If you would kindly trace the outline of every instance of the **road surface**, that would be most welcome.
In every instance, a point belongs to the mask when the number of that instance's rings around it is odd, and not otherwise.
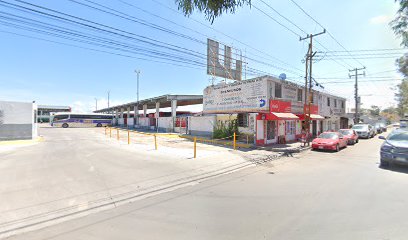
[[[213,179],[197,185],[176,190],[109,210],[11,238],[12,239],[54,239],[63,240],[122,239],[283,239],[406,239],[406,229],[408,229],[408,177],[406,168],[395,167],[389,170],[378,168],[380,139],[369,139],[336,153],[320,152],[303,152],[299,157],[282,159]]]

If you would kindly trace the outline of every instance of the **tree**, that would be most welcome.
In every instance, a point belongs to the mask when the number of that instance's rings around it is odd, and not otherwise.
[[[196,8],[199,11],[204,13],[207,19],[212,23],[216,17],[220,16],[225,12],[235,13],[236,9],[244,5],[250,5],[252,0],[174,0],[178,5],[178,9],[183,11],[185,16],[190,16]]]
[[[399,85],[397,85],[397,92],[395,96],[398,103],[397,111],[400,116],[404,116],[404,114],[408,113],[408,55],[406,54],[396,60],[399,70],[405,77]],[[408,0],[395,0],[395,2],[399,2],[400,6],[397,12],[395,19],[390,23],[395,34],[399,37],[401,37],[401,45],[407,47],[408,47]]]
[[[377,106],[373,105],[372,105],[370,110],[369,108],[370,115],[373,116],[380,116],[380,108]]]
[[[400,6],[397,12],[395,19],[390,23],[394,32],[397,36],[402,38],[401,46],[402,45],[408,48],[408,0],[395,0],[395,2],[399,2]]]

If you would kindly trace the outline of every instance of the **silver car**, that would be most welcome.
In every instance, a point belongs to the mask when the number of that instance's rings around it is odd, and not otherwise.
[[[359,138],[371,138],[375,136],[375,131],[373,126],[369,124],[357,124],[352,127],[353,130],[355,130]]]

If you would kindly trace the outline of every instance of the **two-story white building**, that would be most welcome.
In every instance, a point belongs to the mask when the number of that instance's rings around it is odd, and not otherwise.
[[[304,114],[305,102],[305,94],[304,87],[299,84],[279,79],[269,76],[265,76],[242,81],[238,81],[230,84],[220,84],[208,87],[204,89],[203,102],[203,114],[229,114],[235,116],[238,120],[239,126],[239,131],[243,134],[253,136],[254,142],[258,145],[264,145],[283,142],[294,141],[300,137],[305,118]],[[310,128],[313,135],[317,135],[323,131],[332,130],[336,130],[347,127],[347,118],[343,117],[345,114],[345,98],[335,96],[322,92],[313,90],[313,100],[310,109],[311,124]]]

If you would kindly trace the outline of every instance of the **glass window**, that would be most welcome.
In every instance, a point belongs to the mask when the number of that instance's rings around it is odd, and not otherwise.
[[[54,118],[54,122],[55,121],[61,120],[68,119],[68,116],[70,115],[58,115],[54,116],[53,120]]]
[[[331,107],[330,106],[330,99],[331,98],[327,97],[327,106]]]
[[[272,140],[275,139],[276,123],[275,121],[267,121],[267,138],[268,140]]]
[[[345,109],[344,108],[344,101],[341,101],[341,108]]]
[[[241,127],[248,127],[248,114],[246,113],[239,113],[237,117],[238,119],[238,126]]]
[[[275,98],[282,98],[282,85],[279,83],[275,83]]]
[[[334,99],[334,107],[337,107],[337,99]]]
[[[303,95],[302,92],[303,94],[302,89],[298,89],[297,92],[297,101],[302,101],[303,96],[301,95]]]

